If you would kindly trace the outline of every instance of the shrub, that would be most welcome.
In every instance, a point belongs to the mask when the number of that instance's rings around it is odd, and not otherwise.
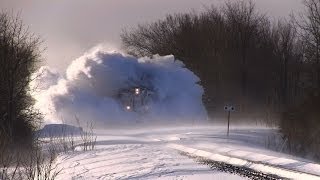
[[[320,105],[320,95],[310,95],[304,102],[298,106],[289,108],[286,112],[283,113],[280,126],[282,132],[284,136],[285,141],[287,141],[287,149],[290,153],[317,160],[320,161],[320,113],[319,109]]]

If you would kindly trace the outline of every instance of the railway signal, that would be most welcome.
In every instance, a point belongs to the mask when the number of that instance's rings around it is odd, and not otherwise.
[[[230,116],[231,112],[234,112],[235,111],[235,107],[230,105],[226,105],[225,107],[224,105],[224,110],[228,112],[228,116],[227,120],[228,118],[227,132],[227,136],[229,137],[230,122]]]

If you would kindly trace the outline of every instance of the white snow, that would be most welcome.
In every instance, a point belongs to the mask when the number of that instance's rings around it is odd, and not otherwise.
[[[245,179],[234,175],[213,171],[204,165],[201,165],[192,160],[165,146],[163,142],[149,138],[150,133],[141,136],[135,132],[133,134],[121,135],[98,135],[97,150],[85,152],[76,152],[67,154],[63,154],[58,157],[58,162],[63,170],[57,179],[67,179],[72,177],[74,179],[204,179]],[[172,142],[177,139],[171,138]]]
[[[250,138],[245,140],[244,136],[235,136],[240,133],[249,137],[263,138],[261,134],[273,133],[276,130],[268,129],[257,129],[253,132],[252,129],[233,129],[230,134],[230,138],[226,138],[225,131],[221,127],[217,128],[209,127],[183,127],[179,128],[152,128],[137,130],[130,129],[116,130],[107,129],[103,130],[95,130],[98,136],[96,150],[84,152],[78,151],[59,155],[57,162],[63,170],[59,177],[59,179],[126,179],[246,179],[240,176],[211,170],[208,166],[199,164],[186,156],[180,154],[179,152],[185,152],[216,161],[234,165],[247,167],[259,171],[267,173],[276,174],[280,176],[295,179],[320,179],[320,165],[316,163],[284,154],[266,150],[262,144],[250,142]],[[264,133],[259,134],[259,131]]]
[[[128,144],[105,145],[100,145],[97,150],[86,152],[78,152],[73,154],[61,155],[58,161],[62,163],[63,170],[57,179],[83,179],[165,179],[201,179],[205,178],[214,179],[243,179],[236,176],[224,173],[212,171],[207,166],[198,164],[191,159],[181,155],[171,149],[159,145],[135,143],[136,144]]]
[[[284,159],[280,157],[272,157],[274,161],[272,162],[260,160],[259,157],[252,161],[246,160],[246,156],[242,156],[236,153],[238,150],[233,151],[238,155],[239,159],[232,156],[223,155],[213,152],[209,152],[180,145],[174,144],[170,144],[169,147],[184,152],[200,157],[201,157],[215,161],[221,162],[232,165],[237,166],[244,167],[268,174],[273,174],[282,177],[290,179],[320,179],[320,176],[317,176],[318,172],[314,172],[314,174],[309,174],[309,171],[304,171],[299,168],[299,165],[303,163],[295,160],[288,159]],[[297,163],[292,169],[289,165],[293,163]],[[317,169],[320,170],[319,166]],[[314,163],[309,163],[312,164]]]

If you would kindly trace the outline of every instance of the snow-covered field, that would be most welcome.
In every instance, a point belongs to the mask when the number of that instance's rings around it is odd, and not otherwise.
[[[115,141],[109,145],[100,145],[97,150],[81,153],[81,152],[63,155],[59,156],[59,162],[62,163],[63,170],[58,179],[138,179],[243,179],[237,176],[210,170],[207,166],[198,164],[191,159],[188,158],[179,154],[174,150],[164,147],[159,144],[141,143],[137,141],[133,142],[129,141],[125,143],[120,141],[118,145]]]
[[[148,128],[137,130],[130,129],[114,130],[95,130],[98,138],[95,150],[84,152],[80,150],[73,152],[63,153],[57,157],[58,168],[63,169],[57,179],[169,179],[246,179],[236,174],[232,174],[211,169],[209,166],[197,162],[195,158],[191,158],[183,153],[225,163],[237,166],[243,166],[258,171],[279,175],[283,177],[298,179],[320,179],[320,165],[305,160],[265,149],[270,143],[270,137],[273,137],[273,141],[277,137],[276,130],[269,129],[245,128],[232,129],[229,139],[226,135],[225,129],[221,127],[182,127],[180,128]]]

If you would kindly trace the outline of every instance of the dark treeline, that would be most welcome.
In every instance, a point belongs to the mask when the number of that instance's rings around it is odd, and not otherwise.
[[[257,12],[254,4],[249,1],[228,2],[222,7],[210,7],[200,14],[192,13],[168,15],[165,19],[153,23],[140,25],[136,28],[124,31],[121,36],[124,47],[129,54],[140,57],[156,54],[165,55],[172,54],[201,78],[200,84],[204,87],[205,92],[203,99],[209,115],[214,122],[224,118],[223,106],[227,104],[232,104],[236,106],[237,112],[232,115],[237,117],[233,123],[238,123],[258,120],[273,126],[279,126],[291,151],[306,156],[310,148],[312,157],[319,155],[320,142],[315,138],[320,136],[320,119],[319,105],[320,99],[318,95],[320,84],[320,0],[308,0],[304,2],[305,12],[299,15],[294,15],[288,20],[283,19],[274,21],[264,14]]]
[[[27,146],[32,145],[33,141],[32,135],[35,128],[41,119],[41,115],[33,109],[33,103],[34,101],[30,94],[30,89],[29,84],[32,80],[32,74],[36,70],[36,66],[40,59],[40,55],[39,46],[41,42],[38,37],[29,32],[20,19],[18,15],[17,16],[4,12],[0,12],[0,157],[5,154],[1,154],[1,148],[6,148],[10,145],[19,145]]]

